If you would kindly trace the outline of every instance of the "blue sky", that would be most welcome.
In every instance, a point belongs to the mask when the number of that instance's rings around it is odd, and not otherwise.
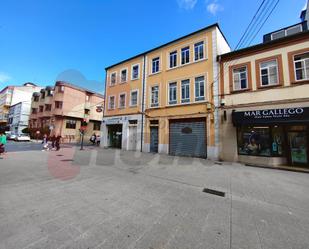
[[[53,85],[56,80],[70,80],[71,82],[102,93],[104,88],[105,67],[144,51],[219,21],[221,28],[232,47],[236,45],[262,0],[253,1],[243,0],[158,0],[154,1],[138,0],[34,0],[0,0],[0,89],[9,84],[18,85],[29,81],[42,85]],[[261,42],[263,34],[299,22],[299,15],[307,0],[281,0],[276,9],[253,43]]]

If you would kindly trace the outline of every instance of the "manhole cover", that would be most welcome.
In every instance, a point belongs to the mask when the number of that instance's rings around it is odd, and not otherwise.
[[[225,197],[225,193],[217,190],[205,188],[204,187],[203,192],[206,193],[219,196],[221,197]]]

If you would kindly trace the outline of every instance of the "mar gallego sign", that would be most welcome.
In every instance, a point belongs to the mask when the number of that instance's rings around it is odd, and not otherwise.
[[[233,125],[254,124],[258,124],[281,123],[302,123],[309,122],[309,107],[294,107],[292,108],[269,109],[261,110],[251,110],[240,112],[234,111],[232,114]]]

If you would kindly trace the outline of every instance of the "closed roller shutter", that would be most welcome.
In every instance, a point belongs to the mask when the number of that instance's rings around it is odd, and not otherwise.
[[[206,145],[206,121],[198,119],[196,120],[191,119],[191,120],[178,121],[174,121],[170,122],[170,130],[169,128],[170,136],[170,140],[169,151],[171,155],[183,156],[196,157],[207,158]]]

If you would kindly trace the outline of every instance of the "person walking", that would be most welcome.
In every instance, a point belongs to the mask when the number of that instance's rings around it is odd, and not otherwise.
[[[51,138],[51,142],[52,150],[54,150],[55,149],[56,137],[54,134]]]
[[[43,136],[43,140],[42,143],[43,147],[42,151],[48,151],[49,149],[48,140],[48,136],[46,134]]]
[[[57,151],[61,150],[60,149],[60,143],[61,137],[62,136],[58,135],[55,140],[55,146]]]
[[[2,156],[5,152],[5,147],[7,143],[6,135],[2,132],[0,134],[0,156]]]
[[[96,138],[97,138],[95,133],[93,133],[93,134],[90,138],[90,143],[91,141],[94,146],[96,143]]]

